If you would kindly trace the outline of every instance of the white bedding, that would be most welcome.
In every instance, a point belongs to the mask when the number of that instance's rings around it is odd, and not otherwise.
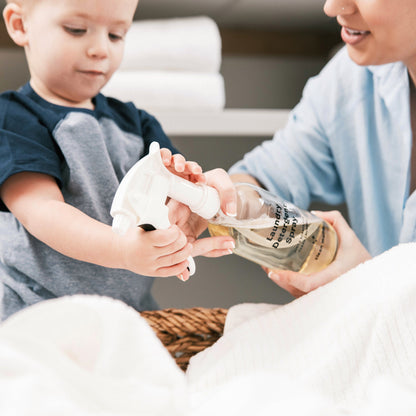
[[[239,305],[230,309],[224,336],[216,344],[193,358],[186,375],[181,372],[145,321],[135,312],[120,302],[94,296],[75,296],[40,303],[15,315],[0,326],[0,412],[1,416],[16,415],[190,415],[194,416],[209,415],[342,415],[394,416],[416,415],[416,243],[399,246],[355,269],[328,285],[287,305]]]

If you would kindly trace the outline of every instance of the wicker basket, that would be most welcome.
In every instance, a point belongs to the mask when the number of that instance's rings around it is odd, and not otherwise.
[[[185,371],[189,363],[189,359],[195,354],[203,350],[220,338],[223,333],[224,326],[227,309],[217,308],[204,308],[196,307],[188,309],[166,309],[162,310],[141,312],[141,316],[145,318],[175,360],[179,367]]]

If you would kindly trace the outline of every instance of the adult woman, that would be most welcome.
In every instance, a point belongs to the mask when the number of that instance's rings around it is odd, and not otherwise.
[[[320,214],[334,224],[340,237],[340,248],[335,262],[322,272],[307,276],[284,271],[270,272],[269,276],[278,284],[296,296],[307,292],[332,280],[345,271],[374,255],[378,254],[401,242],[416,241],[416,235],[416,152],[412,145],[416,121],[415,96],[416,70],[416,7],[413,0],[327,0],[323,9],[327,15],[336,18],[341,27],[341,36],[346,45],[317,76],[307,82],[302,99],[292,112],[287,126],[271,140],[252,150],[230,170],[233,180],[259,183],[271,191],[305,208],[313,201],[321,201],[331,204],[347,203],[353,233],[339,213]]]

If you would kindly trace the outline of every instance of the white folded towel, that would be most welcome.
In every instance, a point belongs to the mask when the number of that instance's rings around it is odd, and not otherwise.
[[[204,72],[219,72],[221,60],[221,37],[216,23],[209,17],[197,17],[139,21],[133,23],[126,37],[124,57],[120,69],[125,70],[174,70]]]
[[[218,73],[210,73],[155,71],[117,71],[102,91],[105,95],[114,97],[124,101],[132,101],[138,107],[149,111],[158,110],[222,110],[225,105],[225,98],[224,81],[222,75]]]

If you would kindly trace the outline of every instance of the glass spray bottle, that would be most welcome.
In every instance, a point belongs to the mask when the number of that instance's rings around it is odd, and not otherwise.
[[[259,187],[245,183],[235,183],[237,194],[237,217],[230,217],[225,215],[220,211],[214,217],[209,220],[208,230],[212,236],[227,235],[234,237],[236,247],[233,253],[271,269],[290,270],[307,274],[316,272],[321,270],[331,263],[336,254],[338,242],[336,233],[332,226],[322,219],[307,211],[303,210]]]

